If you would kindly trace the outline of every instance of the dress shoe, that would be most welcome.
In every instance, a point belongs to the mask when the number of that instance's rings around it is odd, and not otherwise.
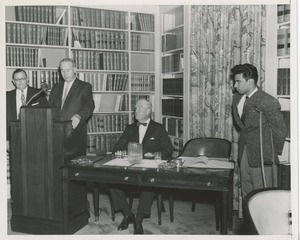
[[[137,218],[136,219],[134,223],[134,234],[144,234],[144,232],[142,224],[142,220]]]
[[[135,222],[135,217],[133,213],[131,216],[124,216],[124,217],[121,223],[118,227],[118,230],[123,230],[127,229],[129,224],[131,224]]]

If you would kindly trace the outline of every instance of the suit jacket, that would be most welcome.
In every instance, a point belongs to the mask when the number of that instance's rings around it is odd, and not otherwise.
[[[9,135],[9,126],[10,122],[18,120],[17,119],[16,99],[16,89],[9,91],[6,92],[6,122],[7,136],[7,140],[11,139],[10,138]],[[40,105],[48,105],[48,103],[45,92],[40,94],[30,102],[29,106],[35,105],[33,106]],[[27,103],[30,99],[30,98],[40,91],[40,89],[35,88],[28,86],[26,100]]]
[[[66,148],[71,151],[76,152],[80,155],[86,154],[87,142],[87,121],[92,114],[95,106],[93,101],[92,88],[91,84],[82,81],[76,78],[73,83],[66,98],[62,110],[61,107],[62,99],[64,83],[63,81],[58,83],[54,85],[51,91],[49,98],[49,103],[59,109],[59,121],[71,120],[71,117],[77,114],[81,117],[80,124],[74,129],[66,142]]]
[[[152,120],[150,120],[148,127],[142,142],[143,146],[143,154],[150,152],[152,153],[160,151],[163,159],[168,159],[172,157],[173,150],[173,146],[167,132],[164,127],[160,124]],[[117,143],[114,147],[113,151],[122,150],[127,150],[128,142],[139,142],[139,128],[136,123],[127,126],[122,135]]]
[[[245,106],[245,124],[242,122],[238,113],[237,107],[243,95],[237,94],[234,95],[232,105],[233,117],[240,133],[239,144],[239,164],[241,159],[245,145],[246,145],[248,160],[250,167],[259,167],[261,159],[260,148],[260,110],[262,113],[262,129],[263,155],[265,164],[272,164],[272,156],[274,156],[275,163],[278,163],[278,157],[282,152],[287,132],[287,127],[280,109],[282,109],[277,99],[263,91],[259,88],[248,100]],[[271,141],[271,131],[273,136],[273,141]]]

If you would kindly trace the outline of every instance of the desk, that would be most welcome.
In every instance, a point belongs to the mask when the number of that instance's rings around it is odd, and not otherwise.
[[[67,164],[63,166],[63,191],[64,213],[64,222],[65,232],[68,232],[68,215],[69,201],[68,189],[70,180],[81,181],[99,182],[113,184],[120,184],[138,186],[160,188],[180,189],[199,190],[208,190],[221,192],[221,204],[222,208],[221,219],[221,234],[227,234],[228,220],[229,218],[229,224],[232,224],[232,210],[233,200],[232,196],[233,190],[233,169],[215,169],[193,168],[176,168],[163,170],[159,169],[150,169],[131,167],[121,167],[102,165],[112,158],[106,157],[105,158],[89,166],[82,166],[75,164]]]

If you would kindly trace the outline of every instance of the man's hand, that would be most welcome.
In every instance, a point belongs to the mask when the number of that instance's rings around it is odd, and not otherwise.
[[[154,158],[154,154],[150,152],[148,152],[143,155],[147,158],[151,158],[149,159]]]
[[[71,118],[72,122],[72,126],[74,130],[78,125],[80,122],[81,117],[77,114],[76,114]]]

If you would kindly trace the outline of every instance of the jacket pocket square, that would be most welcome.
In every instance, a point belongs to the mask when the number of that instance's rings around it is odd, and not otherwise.
[[[154,137],[152,137],[148,140],[155,140]]]
[[[34,103],[30,106],[34,106],[39,104],[38,101],[37,103]]]

